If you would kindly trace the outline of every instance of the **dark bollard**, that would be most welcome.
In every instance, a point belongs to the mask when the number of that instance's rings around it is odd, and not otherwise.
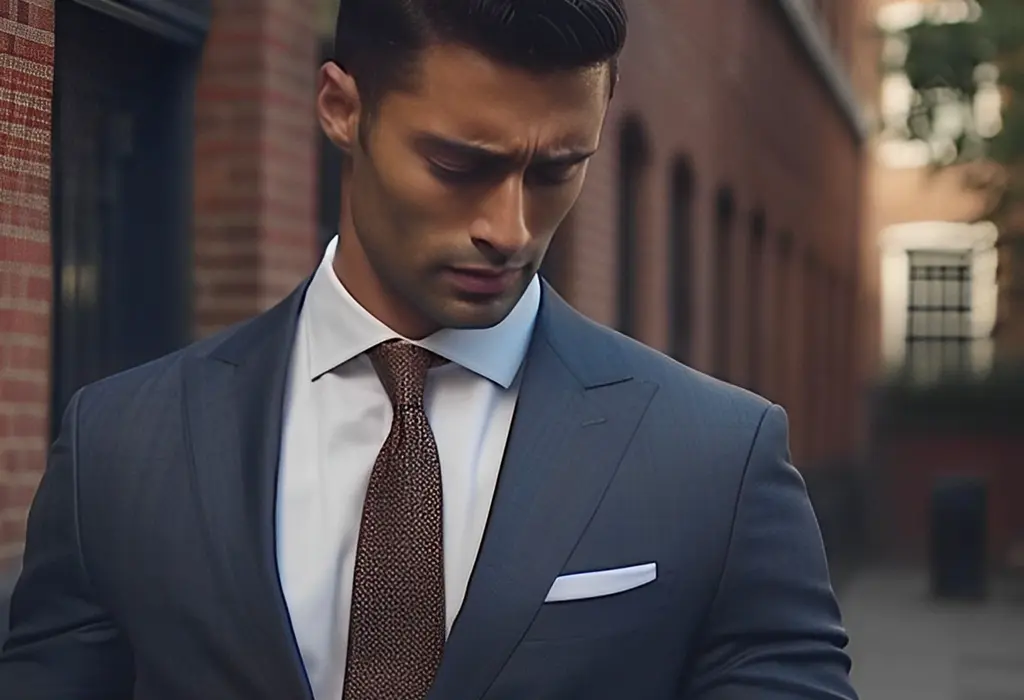
[[[987,554],[987,486],[983,478],[971,476],[954,476],[940,479],[934,487],[932,495],[930,531],[930,566],[932,594],[939,598],[969,600],[983,599],[987,595],[988,583]]]

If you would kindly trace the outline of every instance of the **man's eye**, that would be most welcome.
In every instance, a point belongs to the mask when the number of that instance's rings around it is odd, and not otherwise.
[[[480,177],[480,169],[470,166],[456,166],[448,164],[443,164],[432,160],[428,162],[431,173],[437,178],[442,181],[450,183],[459,184],[469,182]]]

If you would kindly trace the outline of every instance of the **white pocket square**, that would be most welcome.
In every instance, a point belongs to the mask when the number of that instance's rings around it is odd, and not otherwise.
[[[639,565],[621,568],[564,575],[556,578],[545,599],[545,603],[560,602],[608,596],[634,589],[655,581],[657,577],[657,565],[653,562]]]

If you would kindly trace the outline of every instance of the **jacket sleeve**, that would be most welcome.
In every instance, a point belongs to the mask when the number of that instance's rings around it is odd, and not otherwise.
[[[60,434],[51,450],[48,463],[30,511],[23,566],[11,600],[10,631],[0,655],[0,700],[131,700],[133,681],[133,662],[129,647],[93,590],[82,557],[79,538],[77,492],[78,473],[77,452],[77,417],[81,391],[71,401],[65,414]]]
[[[719,588],[706,622],[697,660],[682,698],[686,700],[857,700],[849,679],[851,663],[844,650],[848,641],[831,585],[820,532],[802,478],[789,462],[788,425],[785,412],[778,406],[767,408],[753,442],[738,497],[730,542]]]

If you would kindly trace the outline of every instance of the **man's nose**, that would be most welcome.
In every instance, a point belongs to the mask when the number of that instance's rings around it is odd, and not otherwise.
[[[518,255],[529,242],[530,234],[526,224],[524,192],[522,178],[512,176],[505,181],[495,190],[487,203],[484,216],[473,227],[474,242],[490,256],[504,262]]]

